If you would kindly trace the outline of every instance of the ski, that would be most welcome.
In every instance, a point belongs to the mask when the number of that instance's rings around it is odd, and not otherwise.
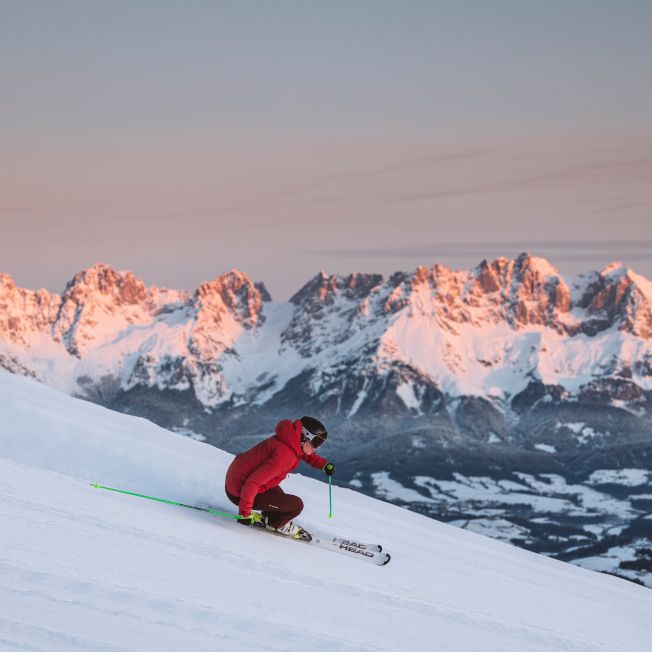
[[[374,544],[358,542],[354,541],[354,540],[337,537],[332,538],[333,545],[342,545],[363,550],[370,551],[368,552],[378,553],[382,552],[382,546],[378,544]]]
[[[301,534],[296,538],[287,536],[267,528],[262,524],[258,526],[253,526],[252,529],[269,533],[279,537],[319,547],[323,549],[341,553],[356,558],[370,562],[380,566],[385,565],[390,562],[391,556],[387,553],[382,551],[382,545],[364,543],[340,537],[309,532],[302,528]],[[211,513],[221,515],[213,506],[205,503],[200,503],[193,508]]]
[[[254,526],[254,529],[267,532],[276,536],[319,547],[323,549],[344,554],[351,557],[370,562],[380,566],[385,565],[390,561],[391,557],[388,553],[382,552],[382,546],[375,544],[365,544],[334,536],[311,533],[303,528],[297,537],[292,537],[278,533],[263,526]]]
[[[311,541],[304,541],[311,545],[315,545],[321,548],[342,553],[353,557],[373,563],[380,566],[385,565],[390,562],[391,556],[387,553],[382,551],[382,546],[374,544],[365,544],[338,537],[324,536],[316,534],[311,534]]]

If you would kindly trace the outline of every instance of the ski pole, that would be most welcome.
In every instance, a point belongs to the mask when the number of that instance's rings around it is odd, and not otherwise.
[[[200,507],[150,496],[106,486],[95,483],[90,483],[91,487],[107,490],[151,500],[164,503],[200,511],[210,513],[219,516],[239,520],[241,516],[230,513],[223,512],[206,507]]]
[[[332,476],[328,475],[329,485],[329,518],[333,518],[332,507]]]

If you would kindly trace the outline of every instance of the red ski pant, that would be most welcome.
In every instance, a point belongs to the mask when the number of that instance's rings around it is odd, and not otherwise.
[[[284,493],[279,485],[262,493],[257,494],[253,503],[253,509],[260,510],[262,514],[268,517],[268,524],[272,527],[277,528],[281,527],[301,513],[303,509],[303,502],[300,497]],[[240,497],[232,495],[227,489],[226,493],[230,501],[236,505],[239,505]]]

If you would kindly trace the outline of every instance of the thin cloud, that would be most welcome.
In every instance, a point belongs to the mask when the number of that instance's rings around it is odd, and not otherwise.
[[[415,243],[408,245],[393,246],[303,250],[303,255],[322,255],[341,258],[355,257],[376,258],[387,257],[391,258],[418,257],[430,258],[441,255],[463,257],[476,257],[481,258],[508,253],[528,251],[537,252],[564,262],[575,261],[579,259],[588,260],[601,256],[612,258],[625,257],[630,260],[648,261],[652,259],[652,241],[632,241],[628,240],[592,241],[515,241],[472,243],[449,242],[425,243]]]
[[[452,151],[436,155],[421,156],[403,160],[370,169],[323,176],[307,183],[285,189],[281,192],[268,194],[260,198],[262,201],[281,200],[277,203],[294,202],[289,197],[294,194],[316,189],[328,183],[386,176],[385,175],[412,169],[422,169],[445,163],[476,160],[486,157],[490,150],[482,149],[462,149],[458,151]],[[307,201],[316,201],[320,198],[312,198]],[[325,199],[338,198],[331,195]]]

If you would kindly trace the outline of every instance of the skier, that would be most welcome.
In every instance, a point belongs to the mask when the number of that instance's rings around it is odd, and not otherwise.
[[[303,503],[300,497],[284,493],[279,483],[304,460],[312,466],[321,469],[329,476],[334,473],[334,465],[316,454],[315,450],[327,439],[326,427],[316,418],[305,416],[294,422],[288,419],[280,421],[275,428],[275,434],[235,457],[227,471],[225,482],[225,491],[230,501],[239,507],[240,523],[247,525],[258,525],[295,538],[301,538],[304,531],[291,520],[303,511]],[[262,512],[253,512],[252,508]]]

